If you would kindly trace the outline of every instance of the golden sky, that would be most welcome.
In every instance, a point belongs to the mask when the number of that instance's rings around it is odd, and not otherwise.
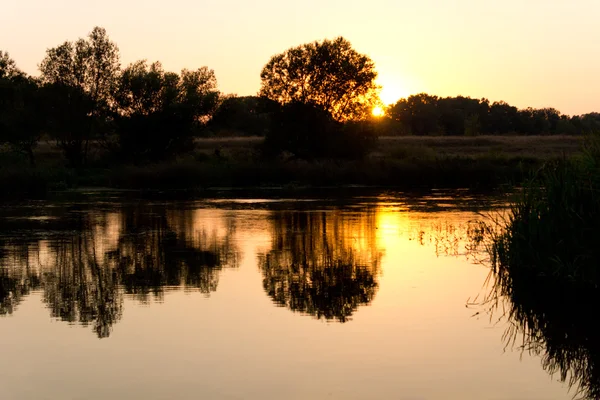
[[[350,40],[358,51],[367,54],[375,61],[383,88],[382,99],[388,103],[411,94],[422,92],[444,96],[460,95],[506,101],[518,107],[554,107],[567,114],[580,114],[600,110],[600,25],[596,22],[600,13],[600,0],[369,0],[306,0],[299,2],[280,0],[170,0],[108,0],[91,2],[78,0],[2,0],[0,11],[0,49],[8,51],[22,69],[31,74],[37,74],[37,67],[47,48],[85,35],[95,26],[103,26],[120,48],[124,65],[139,59],[160,60],[167,69],[197,68],[205,65],[215,70],[222,92],[243,95],[257,94],[260,84],[260,71],[272,55],[306,42],[342,36]]]

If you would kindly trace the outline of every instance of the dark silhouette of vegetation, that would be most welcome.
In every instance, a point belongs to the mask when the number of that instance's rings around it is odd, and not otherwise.
[[[368,56],[357,53],[344,38],[304,44],[272,57],[261,73],[262,84],[259,96],[238,97],[221,95],[214,72],[206,67],[176,73],[165,71],[159,62],[139,61],[121,69],[118,47],[103,28],[96,27],[86,37],[48,49],[40,65],[40,77],[31,77],[21,71],[5,51],[0,51],[0,173],[1,197],[44,196],[48,191],[83,186],[103,186],[172,189],[235,185],[251,186],[295,183],[306,185],[335,184],[469,186],[494,185],[509,181],[514,183],[548,159],[546,154],[514,157],[491,145],[485,156],[474,157],[471,152],[449,156],[444,149],[402,148],[383,148],[376,137],[443,135],[447,136],[587,134],[600,131],[600,113],[569,117],[552,108],[520,110],[503,102],[491,102],[459,96],[443,98],[421,94],[402,99],[387,109],[387,115],[377,119],[370,114],[379,103],[375,66]],[[207,136],[264,136],[264,143],[249,144],[234,150],[215,145],[207,151],[211,142]],[[488,146],[486,138],[479,145]]]
[[[541,279],[562,282],[566,285],[586,286],[597,287],[600,283],[600,275],[597,266],[600,261],[600,249],[597,245],[598,241],[597,227],[600,222],[600,202],[598,196],[600,192],[600,146],[597,137],[592,137],[586,146],[586,153],[576,159],[560,161],[546,165],[533,179],[526,184],[520,198],[513,204],[511,212],[500,232],[494,235],[493,261],[500,267],[511,271],[511,275],[523,274],[537,276]]]
[[[554,108],[532,109],[534,108],[519,109],[504,102],[495,102],[491,103],[486,99],[474,99],[462,96],[442,98],[422,93],[398,101],[387,109],[387,117],[393,121],[390,128],[398,134],[421,135],[441,135],[464,136],[514,134],[532,135],[549,134],[579,134],[596,132],[600,131],[600,117],[594,113],[570,117],[562,114]]]
[[[57,146],[61,149],[70,165],[76,167],[86,163],[89,151],[90,140],[100,138],[105,132],[105,124],[111,104],[112,94],[117,86],[117,80],[120,68],[118,48],[108,37],[104,28],[95,27],[86,40],[81,38],[74,43],[68,41],[57,47],[49,49],[39,67],[41,72],[40,79],[47,87],[50,109],[47,115],[50,134],[56,141]]]
[[[278,103],[265,97],[249,96],[240,97],[234,96],[228,96],[223,98],[211,118],[208,124],[207,129],[217,136],[267,136],[271,125],[272,114],[279,109]]]
[[[277,153],[282,151],[290,153],[296,157],[304,159],[327,158],[360,158],[367,154],[374,146],[376,138],[365,126],[357,122],[353,123],[349,122],[343,123],[335,120],[330,113],[320,107],[308,103],[292,102],[284,105],[273,117],[272,127],[265,139],[265,147],[268,152]]]
[[[578,395],[595,400],[600,396],[600,376],[596,363],[600,361],[599,332],[595,322],[596,302],[600,295],[600,277],[598,266],[600,259],[599,240],[597,227],[600,222],[600,143],[597,136],[590,136],[583,156],[548,164],[528,181],[506,217],[493,223],[483,223],[474,238],[474,248],[483,243],[487,246],[495,282],[493,289],[486,302],[492,305],[491,312],[504,312],[510,324],[505,337],[510,345],[519,344],[518,340],[523,339],[522,349],[541,356],[544,368],[553,374],[558,373],[561,379],[578,388]]]
[[[321,108],[329,113],[338,121],[365,119],[371,115],[373,107],[379,104],[379,88],[375,82],[377,75],[373,61],[367,56],[356,52],[349,41],[341,37],[335,39],[309,43],[289,49],[283,53],[273,56],[262,70],[260,95],[283,104],[294,102],[309,103]]]
[[[117,107],[114,117],[116,128],[116,135],[111,145],[125,161],[131,161],[138,163],[145,161],[155,162],[181,153],[193,146],[193,138],[203,120],[209,118],[217,105],[219,93],[216,89],[216,78],[213,71],[205,67],[194,71],[183,70],[180,75],[164,71],[160,63],[156,62],[148,66],[145,61],[138,61],[124,69],[119,78],[115,99]]]
[[[584,399],[597,399],[600,395],[600,375],[598,367],[600,360],[600,343],[598,339],[600,329],[594,317],[597,313],[595,306],[599,293],[597,288],[568,286],[558,281],[540,276],[526,275],[500,266],[494,270],[494,286],[483,304],[493,318],[506,321],[507,328],[503,336],[507,347],[515,347],[524,352],[541,357],[543,368],[552,375],[557,375],[562,382],[567,382],[576,392],[576,397]]]
[[[378,288],[378,277],[381,254],[375,247],[375,229],[374,212],[357,221],[339,212],[286,212],[274,214],[271,219],[273,225],[272,232],[273,242],[271,250],[261,257],[260,266],[263,276],[263,285],[266,292],[277,305],[321,319],[347,322],[359,306],[368,304],[373,300]]]
[[[99,338],[109,337],[114,324],[121,319],[124,294],[143,302],[161,298],[168,287],[180,287],[186,290],[196,290],[207,295],[217,289],[219,272],[223,268],[237,266],[236,252],[229,239],[233,225],[227,226],[228,232],[223,238],[204,228],[196,229],[190,225],[194,220],[191,211],[169,212],[162,206],[146,208],[128,207],[116,212],[98,212],[79,205],[74,205],[48,211],[50,219],[31,218],[15,219],[1,226],[3,237],[10,238],[0,243],[0,316],[13,313],[20,302],[33,290],[43,290],[43,298],[53,317],[68,322],[91,326]],[[48,255],[40,258],[40,243],[43,239],[49,244]],[[23,231],[28,232],[29,237],[16,234]]]
[[[26,155],[31,165],[35,165],[35,158],[34,151],[44,131],[44,119],[45,105],[37,80],[26,76],[16,69],[12,60],[8,59],[8,55],[4,56],[0,55],[0,59],[5,58],[1,63],[6,65],[3,73],[0,65],[0,75],[5,77],[0,78],[0,141],[9,144],[11,148]]]

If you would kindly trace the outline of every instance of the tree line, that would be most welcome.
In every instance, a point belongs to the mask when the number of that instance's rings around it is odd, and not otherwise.
[[[377,135],[400,135],[557,134],[577,134],[600,130],[600,113],[569,117],[552,108],[520,110],[505,103],[465,97],[445,98],[423,94],[411,96],[388,107],[383,118],[372,117],[373,108],[381,106],[375,66],[370,58],[354,50],[350,42],[343,38],[310,43],[291,48],[271,58],[261,72],[261,88],[257,96],[239,97],[219,92],[215,72],[206,67],[176,72],[165,71],[160,62],[137,61],[124,67],[120,63],[119,48],[109,38],[105,29],[96,26],[86,37],[50,48],[39,65],[40,75],[33,77],[22,72],[6,52],[0,50],[0,142],[28,156],[31,164],[36,164],[35,148],[42,138],[49,139],[59,149],[70,167],[87,165],[91,147],[99,146],[113,157],[113,161],[139,164],[164,160],[193,148],[193,138],[214,135],[248,135],[265,137],[264,155],[273,155],[286,151],[299,158],[332,157],[360,157],[371,148]]]
[[[600,113],[594,113],[578,116],[568,116],[553,108],[545,108],[537,109],[531,108],[519,109],[502,101],[490,103],[488,99],[475,99],[461,96],[443,98],[422,93],[398,101],[387,109],[387,117],[395,124],[398,134],[427,135],[458,135],[473,136],[483,134],[487,135],[508,134],[534,135],[547,134],[582,134],[600,131]]]

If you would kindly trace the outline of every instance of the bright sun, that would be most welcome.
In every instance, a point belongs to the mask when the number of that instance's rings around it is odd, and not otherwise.
[[[382,117],[385,113],[385,112],[384,108],[380,106],[377,106],[372,109],[372,115],[376,117]]]

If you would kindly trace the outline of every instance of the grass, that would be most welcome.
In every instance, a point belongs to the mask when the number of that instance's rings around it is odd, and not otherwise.
[[[0,152],[0,184],[4,188],[0,197],[41,196],[50,191],[82,187],[105,187],[129,189],[166,190],[200,190],[212,187],[245,187],[286,186],[290,187],[357,185],[382,186],[406,189],[462,187],[492,188],[507,183],[517,184],[546,162],[577,154],[582,139],[570,136],[539,137],[385,137],[380,139],[376,147],[365,159],[352,161],[332,160],[319,160],[310,162],[284,157],[268,160],[261,158],[259,150],[263,138],[248,137],[203,139],[197,140],[193,151],[172,161],[140,166],[113,163],[97,149],[91,155],[91,161],[86,168],[77,170],[67,169],[60,153],[48,143],[41,143],[36,150],[37,167],[30,167],[25,157],[5,151]]]
[[[500,232],[493,235],[492,258],[495,271],[501,276],[510,275],[510,279],[514,279],[517,275],[531,276],[543,281],[557,281],[576,285],[597,288],[600,283],[600,246],[600,233],[597,228],[600,224],[600,147],[594,143],[593,147],[588,146],[584,155],[547,164],[530,180],[525,185],[520,197],[512,206],[511,212]]]
[[[600,176],[600,138],[590,138],[581,154],[547,163],[525,182],[523,189],[505,218],[481,226],[473,237],[477,241],[486,243],[490,257],[494,282],[492,293],[487,300],[495,311],[501,310],[509,322],[504,338],[513,345],[522,340],[522,349],[541,357],[544,368],[552,374],[557,373],[562,381],[576,388],[578,396],[593,399],[600,398],[600,348],[597,340],[600,330],[596,321],[597,310],[596,303],[600,295]]]

